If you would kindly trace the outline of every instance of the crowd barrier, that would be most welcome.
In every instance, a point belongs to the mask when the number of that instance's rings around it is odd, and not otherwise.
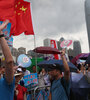
[[[48,100],[48,98],[50,90],[50,86],[46,85],[42,86],[38,86],[31,90],[30,92],[31,93],[27,95],[27,100]]]

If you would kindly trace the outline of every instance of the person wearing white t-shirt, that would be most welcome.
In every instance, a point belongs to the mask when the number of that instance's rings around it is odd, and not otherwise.
[[[30,71],[25,68],[22,68],[22,69],[24,76],[29,75],[30,75]]]

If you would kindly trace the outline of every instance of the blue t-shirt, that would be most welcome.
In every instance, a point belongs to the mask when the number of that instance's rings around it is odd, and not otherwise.
[[[15,81],[15,77],[13,81],[9,86],[5,78],[1,78],[0,81],[0,100],[13,100],[14,94]]]
[[[65,91],[64,87],[63,87],[61,82],[61,78],[57,80],[54,80],[52,83],[51,90],[50,91],[52,96],[52,100],[68,100],[68,98]],[[63,81],[64,85],[66,88],[67,93],[70,94],[70,82],[67,82],[64,78],[63,76]]]

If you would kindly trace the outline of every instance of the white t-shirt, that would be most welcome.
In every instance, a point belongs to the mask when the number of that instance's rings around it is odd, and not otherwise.
[[[25,70],[27,71],[23,72],[24,76],[29,75],[30,75],[30,71],[29,70]]]

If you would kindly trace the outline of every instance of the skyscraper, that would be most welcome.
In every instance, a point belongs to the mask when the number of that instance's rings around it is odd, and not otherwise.
[[[85,3],[85,9],[86,21],[87,31],[88,35],[89,47],[89,52],[90,50],[90,0],[86,0]]]
[[[81,53],[81,46],[79,41],[74,41],[73,44],[73,52],[74,50],[73,55],[76,56]]]
[[[26,54],[26,48],[22,47],[20,47],[19,49],[18,47],[19,54]]]
[[[65,40],[62,36],[59,41],[60,43]]]
[[[58,43],[58,49],[61,50],[63,49],[60,47],[61,42],[65,40],[62,36],[57,43]]]

